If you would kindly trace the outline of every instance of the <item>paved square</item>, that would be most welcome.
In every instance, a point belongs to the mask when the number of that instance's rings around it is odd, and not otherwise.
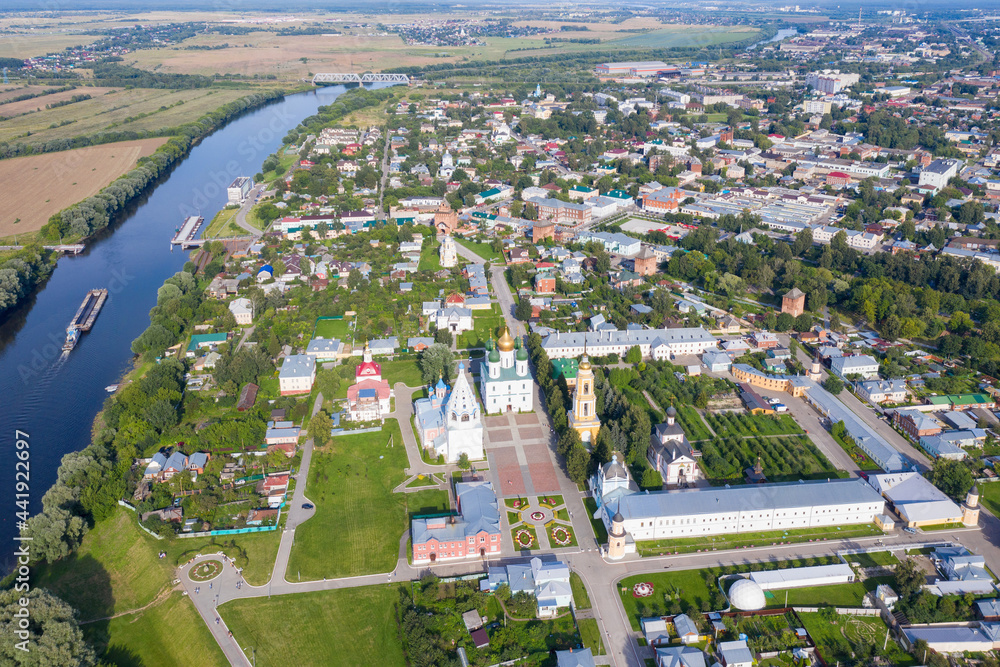
[[[526,490],[515,448],[511,446],[492,449],[491,452],[493,467],[496,471],[500,487],[497,491],[501,497],[511,497],[525,494]]]
[[[487,428],[504,427],[509,427],[509,422],[506,415],[493,415],[491,416],[486,416],[483,420],[484,424]]]
[[[544,438],[545,434],[542,428],[538,427],[525,428],[523,427],[518,429],[518,434],[521,440],[540,440]]]
[[[533,488],[536,493],[550,493],[562,491],[554,468],[552,464],[548,446],[544,444],[535,445],[525,445],[523,449],[527,462]]]
[[[491,443],[501,443],[512,442],[515,440],[511,429],[491,429],[486,431],[488,439]]]
[[[525,414],[519,414],[515,415],[515,421],[518,426],[529,425],[536,425],[540,422],[537,414],[533,412]]]

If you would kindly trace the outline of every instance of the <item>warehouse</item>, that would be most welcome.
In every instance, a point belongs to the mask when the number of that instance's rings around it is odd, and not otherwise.
[[[749,578],[757,584],[763,591],[851,583],[855,581],[855,573],[849,565],[842,563],[837,564],[808,567],[791,568],[779,570],[755,572],[749,574]]]
[[[869,482],[892,506],[907,525],[913,527],[950,523],[962,523],[964,514],[962,508],[920,474],[915,472],[897,472],[889,474],[869,475]]]
[[[641,61],[637,62],[621,62],[603,63],[596,66],[594,71],[598,77],[624,76],[653,77],[658,75],[660,71],[671,69],[667,64],[661,61]]]

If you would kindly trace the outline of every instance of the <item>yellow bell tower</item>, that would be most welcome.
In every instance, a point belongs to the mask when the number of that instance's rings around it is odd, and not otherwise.
[[[578,368],[577,382],[573,398],[573,406],[568,415],[569,426],[577,431],[584,443],[590,443],[595,441],[600,428],[600,422],[596,414],[596,396],[594,388],[594,375],[587,355],[585,351]]]

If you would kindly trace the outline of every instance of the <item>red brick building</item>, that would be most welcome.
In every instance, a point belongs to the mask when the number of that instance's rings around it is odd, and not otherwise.
[[[501,550],[501,535],[497,500],[491,484],[485,481],[474,481],[455,484],[455,491],[458,507],[458,515],[452,516],[414,518],[411,523],[412,550],[414,564],[471,558],[481,558],[488,555],[499,555]]]
[[[536,294],[550,294],[555,292],[556,284],[556,279],[551,274],[545,273],[537,273],[534,278]]]
[[[797,288],[793,288],[783,296],[781,313],[788,313],[795,317],[802,314],[804,310],[805,294]]]
[[[634,268],[634,272],[642,276],[652,275],[657,272],[657,258],[655,253],[647,246],[643,245],[633,261]]]
[[[850,177],[846,172],[832,171],[827,174],[826,179],[826,183],[835,187],[848,185],[850,182]]]
[[[555,243],[555,225],[550,221],[543,221],[541,220],[534,223],[532,229],[532,241],[537,244],[542,242],[547,239],[551,239]]]

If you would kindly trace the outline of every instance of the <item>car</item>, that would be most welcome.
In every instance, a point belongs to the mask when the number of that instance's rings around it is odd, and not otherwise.
[[[302,505],[302,509],[309,510],[314,509],[314,505],[309,503],[303,503]]]
[[[910,527],[905,527],[903,530],[908,533],[913,534],[915,535],[917,531],[914,528]]]

